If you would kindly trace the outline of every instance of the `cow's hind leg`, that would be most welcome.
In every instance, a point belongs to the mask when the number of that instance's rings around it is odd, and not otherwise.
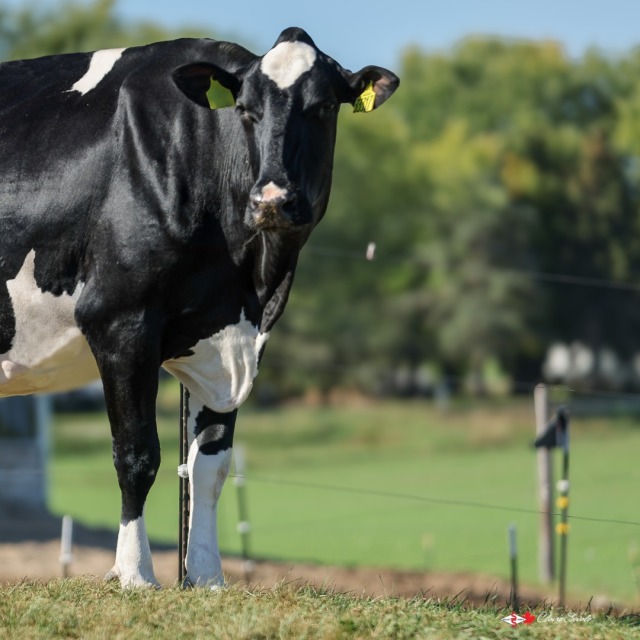
[[[190,507],[189,530],[186,561],[186,574],[185,585],[219,587],[224,584],[217,535],[217,503],[231,463],[233,434],[236,416],[236,411],[228,413],[217,413],[200,404],[192,396],[190,404],[188,425],[190,442],[188,460],[190,495]]]
[[[153,347],[155,342],[138,323],[120,323],[101,332],[98,339],[88,336],[101,373],[112,434],[113,458],[121,492],[122,506],[115,565],[105,578],[118,578],[123,587],[158,586],[153,570],[151,554],[145,526],[143,510],[148,493],[155,480],[160,461],[160,449],[155,418],[155,405],[157,393],[159,360]]]

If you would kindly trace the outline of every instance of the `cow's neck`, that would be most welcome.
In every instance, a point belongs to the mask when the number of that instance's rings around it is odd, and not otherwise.
[[[287,301],[296,268],[300,247],[299,243],[288,237],[275,232],[260,233],[252,242],[253,272],[253,284],[263,310],[261,328],[263,332],[269,331],[282,312]]]

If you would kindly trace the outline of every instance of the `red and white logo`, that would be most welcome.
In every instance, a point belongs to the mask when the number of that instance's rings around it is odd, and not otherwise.
[[[502,618],[502,622],[503,621],[513,627],[517,626],[520,624],[531,624],[536,621],[536,616],[527,611],[523,617],[514,612],[508,616]]]

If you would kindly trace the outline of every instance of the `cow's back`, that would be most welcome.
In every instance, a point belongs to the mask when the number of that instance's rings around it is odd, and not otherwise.
[[[86,233],[86,218],[100,196],[109,165],[113,163],[113,154],[109,152],[108,124],[116,110],[117,93],[115,84],[110,92],[104,88],[94,96],[83,95],[73,89],[74,84],[86,74],[90,64],[91,54],[71,54],[30,60],[4,63],[0,68],[0,280],[15,278],[30,250],[36,250],[36,268],[41,289],[55,293],[71,292],[76,288],[81,242]]]

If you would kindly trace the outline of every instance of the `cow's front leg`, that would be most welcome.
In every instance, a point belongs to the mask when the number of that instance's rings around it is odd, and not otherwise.
[[[160,461],[160,447],[156,428],[155,405],[157,393],[159,360],[150,328],[141,323],[131,322],[108,327],[98,334],[88,335],[101,374],[112,435],[113,458],[121,493],[121,514],[115,564],[104,578],[109,579],[119,578],[122,587],[159,586],[153,571],[151,554],[145,526],[143,510],[148,493],[155,480]]]
[[[197,402],[192,396],[190,403],[188,424],[189,438],[188,469],[189,473],[190,503],[189,531],[186,560],[186,585],[218,587],[224,584],[217,534],[217,503],[231,464],[233,435],[236,416],[236,410],[229,413],[217,413]]]

